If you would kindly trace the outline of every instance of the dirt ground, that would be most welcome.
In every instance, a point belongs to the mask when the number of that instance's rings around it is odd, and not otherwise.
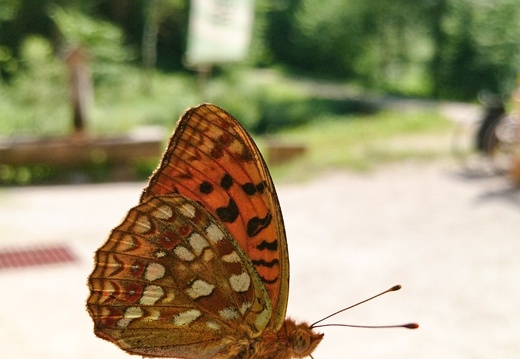
[[[416,321],[422,326],[417,330],[383,329],[323,328],[325,338],[313,356],[317,359],[334,358],[487,358],[515,359],[520,357],[520,242],[520,196],[504,178],[470,178],[463,176],[451,162],[394,164],[367,174],[339,172],[327,173],[306,183],[278,185],[278,191],[285,220],[290,249],[291,269],[291,288],[288,314],[298,319],[313,322],[332,312],[366,298],[395,284],[402,284],[404,288],[327,321],[334,323],[365,324],[393,324]],[[85,310],[86,280],[93,266],[92,255],[130,207],[136,203],[144,183],[113,184],[0,189],[0,248],[66,243],[80,259],[75,263],[18,269],[0,269],[0,341],[2,357],[13,359],[24,358],[130,358],[113,345],[95,337],[92,331],[92,322]]]

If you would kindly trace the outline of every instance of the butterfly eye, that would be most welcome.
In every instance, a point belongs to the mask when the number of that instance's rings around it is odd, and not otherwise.
[[[309,348],[310,344],[310,335],[309,331],[302,328],[297,328],[294,332],[291,338],[291,345],[293,349],[293,350],[297,355],[301,355],[307,352]]]

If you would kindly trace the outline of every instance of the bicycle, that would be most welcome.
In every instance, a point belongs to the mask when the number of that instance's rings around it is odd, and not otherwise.
[[[456,126],[453,137],[452,150],[460,165],[466,172],[474,174],[503,174],[510,170],[512,159],[517,156],[520,142],[520,117],[517,112],[506,113],[505,103],[502,97],[483,90],[478,96],[478,100],[484,107],[483,115],[480,120],[460,123]]]

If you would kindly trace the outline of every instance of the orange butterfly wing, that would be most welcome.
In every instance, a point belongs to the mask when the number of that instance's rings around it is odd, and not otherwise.
[[[204,104],[190,109],[181,117],[173,134],[159,166],[152,176],[141,197],[141,202],[156,196],[178,193],[199,203],[210,213],[219,219],[247,255],[265,286],[271,300],[273,312],[269,327],[279,329],[285,317],[288,297],[289,273],[289,265],[287,245],[282,216],[276,192],[266,165],[257,147],[245,129],[228,113],[215,105]]]

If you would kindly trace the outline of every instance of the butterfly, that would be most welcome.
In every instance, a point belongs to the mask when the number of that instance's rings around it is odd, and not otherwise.
[[[95,253],[95,267],[88,280],[90,295],[87,301],[87,308],[94,322],[94,331],[97,336],[114,343],[129,353],[152,357],[188,358],[207,359],[213,358],[276,359],[303,358],[309,356],[324,337],[306,323],[297,323],[286,316],[289,285],[289,263],[287,243],[281,210],[274,185],[265,162],[251,137],[232,115],[212,104],[203,104],[186,111],[179,120],[160,163],[143,191],[138,205],[130,210],[120,225],[113,229],[107,240]]]

